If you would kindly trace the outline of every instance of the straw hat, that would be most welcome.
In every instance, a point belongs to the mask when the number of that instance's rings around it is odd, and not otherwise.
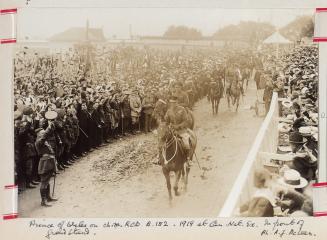
[[[293,102],[287,99],[288,100],[284,100],[282,101],[282,105],[286,108],[290,108],[293,104]]]
[[[301,176],[299,172],[293,169],[290,169],[285,171],[283,177],[279,179],[278,180],[279,183],[288,187],[296,189],[299,188],[303,188],[307,186],[308,185],[308,181],[305,178],[301,177]]]

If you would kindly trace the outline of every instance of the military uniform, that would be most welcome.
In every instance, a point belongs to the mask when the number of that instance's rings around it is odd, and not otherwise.
[[[140,97],[139,98],[138,94],[132,94],[130,97],[130,104],[131,112],[132,128],[133,132],[137,127],[136,125],[139,123],[139,119],[142,108],[142,103]]]
[[[51,178],[56,171],[56,164],[57,164],[55,155],[56,143],[55,131],[55,127],[52,122],[46,129],[37,129],[37,138],[35,144],[38,153],[40,157],[39,165],[38,168],[38,172],[41,178],[41,182],[40,191],[42,201],[41,204],[43,206],[49,206],[45,201],[51,201],[55,200],[50,197],[50,186],[49,182]]]
[[[184,107],[177,105],[176,106],[169,108],[165,116],[165,122],[169,125],[171,125],[176,132],[178,136],[180,136],[182,140],[183,146],[186,151],[187,158],[190,159],[190,156],[189,156],[191,148],[190,143],[190,135],[188,131],[188,126],[190,125],[187,111]]]
[[[124,97],[121,103],[121,111],[122,123],[121,129],[122,127],[122,131],[123,135],[126,131],[130,130],[131,120],[131,108],[130,104],[129,95]]]
[[[77,108],[77,117],[79,126],[78,126],[81,130],[81,132],[78,137],[77,144],[77,151],[78,155],[81,155],[89,151],[90,147],[88,138],[90,137],[90,124],[91,120],[90,119],[90,115],[87,111],[87,110],[81,108],[81,104],[79,104]]]
[[[54,123],[55,125],[55,129],[54,134],[56,143],[55,146],[56,146],[55,151],[55,156],[58,162],[58,167],[61,171],[62,170],[67,167],[64,163],[63,155],[65,146],[66,138],[66,134],[63,121],[61,119],[57,119]]]
[[[145,132],[149,132],[151,131],[151,127],[152,117],[151,117],[154,110],[155,100],[154,96],[151,94],[147,94],[144,98],[142,104],[143,112],[145,116]]]
[[[118,136],[120,131],[119,127],[121,122],[121,111],[119,102],[113,97],[113,98],[110,102],[110,106],[112,109],[112,116],[111,125],[113,132],[114,137]]]

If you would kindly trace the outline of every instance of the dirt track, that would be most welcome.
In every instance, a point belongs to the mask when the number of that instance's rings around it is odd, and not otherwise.
[[[195,160],[190,173],[188,192],[174,198],[172,208],[168,203],[168,196],[164,177],[159,166],[152,164],[156,154],[156,136],[152,133],[147,135],[142,134],[117,141],[89,154],[79,160],[71,167],[57,176],[56,196],[60,199],[50,208],[40,208],[39,189],[28,190],[19,196],[19,216],[24,217],[212,217],[217,216],[240,170],[263,119],[254,116],[254,111],[248,108],[255,100],[255,92],[252,81],[240,106],[238,113],[228,110],[225,97],[221,100],[218,116],[211,116],[211,105],[204,99],[197,103],[194,112],[196,125],[195,129],[198,139],[198,144],[196,152],[202,167],[206,169],[204,178],[199,176],[204,173],[198,167]]]

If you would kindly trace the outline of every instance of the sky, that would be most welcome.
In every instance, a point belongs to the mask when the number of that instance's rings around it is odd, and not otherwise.
[[[254,21],[269,22],[278,28],[283,27],[300,15],[313,15],[314,9],[257,9],[253,10],[249,9],[228,9],[206,8],[65,8],[24,8],[19,11],[18,19],[17,34],[20,39],[28,36],[33,39],[45,40],[55,34],[66,30],[71,27],[84,27],[88,18],[90,23],[90,27],[102,28],[106,37],[110,38],[114,35],[119,39],[129,38],[131,25],[132,35],[149,36],[161,36],[170,25],[183,25],[196,28],[200,30],[204,36],[210,36],[218,29],[230,24],[236,24],[242,21]]]

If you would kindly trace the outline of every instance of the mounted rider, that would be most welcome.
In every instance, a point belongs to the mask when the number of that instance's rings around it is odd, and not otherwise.
[[[192,165],[191,160],[192,160],[191,141],[191,136],[190,132],[191,130],[187,127],[190,126],[190,120],[188,116],[187,110],[182,106],[178,104],[178,98],[174,95],[169,101],[169,107],[167,111],[164,119],[166,123],[166,125],[172,127],[173,131],[175,132],[177,136],[181,138],[183,146],[183,148],[187,157],[187,163],[190,165],[188,166]]]
[[[226,76],[227,81],[226,86],[226,95],[230,95],[230,91],[233,84],[235,82],[240,89],[243,96],[244,96],[244,90],[242,84],[242,78],[240,70],[235,63],[231,63],[231,65],[228,69],[227,67]]]

